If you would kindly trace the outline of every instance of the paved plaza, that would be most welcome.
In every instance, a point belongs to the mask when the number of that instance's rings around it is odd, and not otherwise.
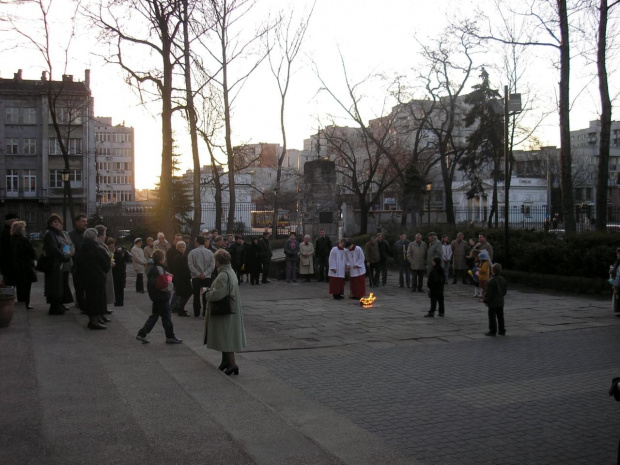
[[[384,464],[614,464],[620,435],[620,405],[606,394],[612,377],[620,375],[620,320],[612,313],[610,299],[594,296],[561,295],[510,289],[505,309],[507,337],[487,337],[486,307],[472,296],[474,288],[460,284],[446,286],[446,318],[423,318],[430,304],[427,295],[399,287],[393,271],[386,286],[373,289],[378,298],[373,308],[363,309],[353,300],[334,301],[327,293],[327,284],[277,281],[262,286],[241,285],[241,291],[249,348],[237,357],[241,375],[229,378],[217,370],[220,355],[201,345],[203,320],[172,316],[177,336],[184,339],[184,345],[166,345],[160,323],[145,346],[133,338],[151,311],[147,295],[133,292],[135,277],[130,273],[124,307],[116,308],[107,331],[87,331],[86,318],[73,308],[63,316],[48,316],[40,281],[33,290],[33,310],[26,311],[19,303],[11,327],[0,330],[0,393],[0,463],[7,464]]]

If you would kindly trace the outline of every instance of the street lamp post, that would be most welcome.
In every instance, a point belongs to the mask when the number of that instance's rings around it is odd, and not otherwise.
[[[273,187],[273,194],[274,198],[273,203],[272,234],[274,239],[277,240],[278,235],[277,224],[278,220],[277,203],[277,197],[278,191],[277,187]]]
[[[432,188],[432,183],[428,183],[426,186],[427,194],[427,210],[428,212],[427,223],[430,224],[430,195]]]
[[[69,185],[70,179],[71,171],[66,169],[60,171],[63,183],[63,218],[64,224],[72,224],[67,222],[66,214],[67,204],[67,189],[69,188],[70,184]]]
[[[505,266],[509,266],[510,262],[509,231],[510,210],[509,209],[509,183],[510,179],[509,166],[509,118],[510,114],[521,112],[521,98],[520,94],[509,94],[507,84],[504,88],[504,166],[505,174],[504,181],[504,191],[505,195],[504,204],[505,215],[504,230]]]

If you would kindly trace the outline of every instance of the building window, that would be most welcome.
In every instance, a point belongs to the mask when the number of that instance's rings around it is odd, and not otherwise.
[[[77,125],[81,125],[82,123],[81,109],[77,108],[58,107],[54,110],[56,111],[56,116],[58,124]],[[50,116],[50,122],[51,120],[51,114]]]
[[[32,125],[36,124],[37,120],[36,118],[37,116],[36,108],[23,108],[23,123]]]
[[[82,152],[82,139],[80,138],[71,138],[69,140],[68,153],[71,155],[81,154]]]
[[[82,153],[82,138],[70,138],[66,147],[69,155],[78,155]],[[62,155],[59,141],[55,137],[49,139],[49,155]]]
[[[50,170],[49,185],[50,188],[63,188],[62,174],[62,170]],[[71,188],[78,188],[82,187],[82,170],[71,170],[70,175],[70,184]]]
[[[51,155],[59,155],[61,154],[60,147],[58,141],[55,137],[51,137],[50,139],[49,137],[49,149],[48,154]]]
[[[18,190],[18,178],[19,180],[18,170],[7,170],[6,179],[6,188],[7,192],[17,192]]]
[[[23,154],[26,155],[36,155],[37,151],[36,150],[37,143],[37,139],[31,138],[26,138],[23,142]]]
[[[111,154],[111,149],[109,148],[96,148],[95,153],[98,156],[104,156],[109,157]]]
[[[127,143],[131,142],[131,134],[127,133],[115,133],[114,136],[114,141],[117,143]]]
[[[110,142],[111,140],[111,135],[110,133],[102,132],[97,132],[95,136],[96,142]]]
[[[6,107],[6,124],[18,124],[19,122],[19,108],[15,107]]]
[[[36,174],[35,170],[23,170],[23,183],[25,192],[36,192]]]
[[[6,141],[6,154],[9,155],[17,155],[19,152],[19,139],[17,138],[7,138]]]
[[[60,170],[50,170],[49,185],[50,188],[58,188],[62,187],[63,182]]]

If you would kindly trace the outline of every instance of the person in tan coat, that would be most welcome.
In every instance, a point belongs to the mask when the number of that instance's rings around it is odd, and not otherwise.
[[[407,259],[410,264],[412,272],[412,292],[418,291],[419,292],[423,292],[423,283],[424,273],[426,269],[427,245],[422,240],[422,235],[418,232],[415,236],[415,240],[411,242],[407,250]]]
[[[313,259],[315,251],[314,246],[312,242],[310,242],[310,235],[305,235],[303,241],[299,247],[299,253],[300,261],[299,274],[305,277],[305,281],[308,282],[310,281],[310,277],[313,273],[314,268]]]

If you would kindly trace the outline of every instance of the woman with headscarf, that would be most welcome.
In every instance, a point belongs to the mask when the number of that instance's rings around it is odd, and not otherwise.
[[[110,320],[105,315],[107,310],[106,289],[107,276],[111,266],[111,261],[105,247],[97,240],[98,232],[96,228],[89,228],[84,233],[82,246],[76,258],[76,272],[82,281],[85,292],[86,312],[89,318],[88,328],[92,330],[100,330],[108,328],[102,324]]]
[[[303,242],[299,246],[299,258],[300,256],[299,273],[300,275],[305,277],[305,282],[310,282],[310,275],[314,274],[314,270],[313,259],[315,251],[314,246],[312,242],[310,242],[310,236],[305,234]]]
[[[33,309],[30,305],[30,295],[32,282],[36,282],[37,278],[34,268],[34,263],[36,259],[36,253],[30,241],[25,234],[26,223],[23,221],[17,221],[11,225],[11,245],[13,257],[13,263],[14,279],[18,302],[24,302],[27,309]]]
[[[222,361],[218,368],[228,375],[239,375],[239,368],[236,363],[235,354],[247,346],[237,277],[230,264],[230,254],[225,250],[221,249],[215,252],[215,262],[218,269],[218,274],[207,294],[207,309],[205,321],[204,343],[209,348],[222,352]],[[215,303],[224,299],[230,295],[231,313],[220,315],[212,315],[212,309]]]
[[[73,246],[68,234],[62,230],[63,220],[59,215],[53,214],[47,219],[47,229],[43,241],[43,250],[46,256],[52,263],[51,267],[45,274],[45,294],[47,302],[50,304],[49,315],[63,315],[68,308],[63,304],[74,301],[68,284],[68,277],[71,267],[71,258],[74,252]]]

